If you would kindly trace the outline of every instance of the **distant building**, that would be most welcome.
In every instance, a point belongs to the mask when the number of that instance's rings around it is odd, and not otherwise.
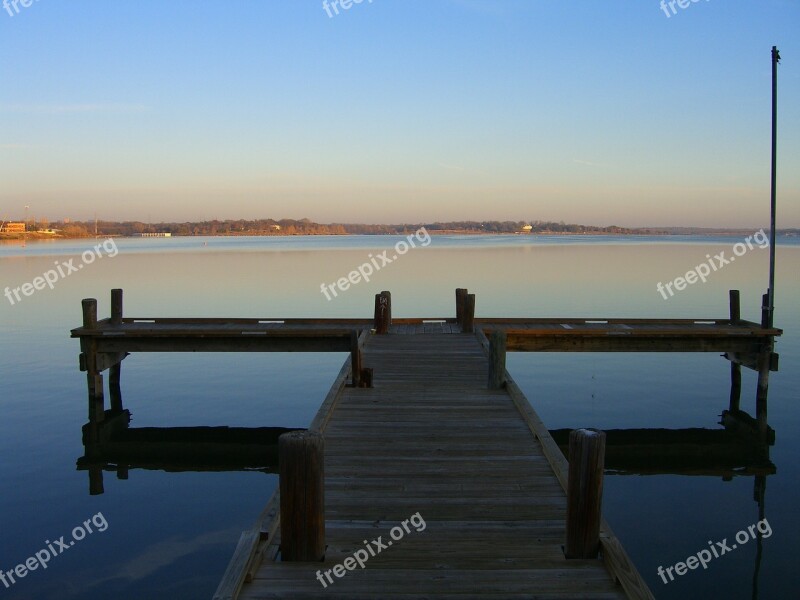
[[[522,231],[529,232],[533,229],[532,225],[528,224],[527,224],[522,227]]]
[[[272,224],[274,225],[270,225],[270,229],[271,229],[275,231],[279,231],[281,230],[281,226],[277,224]]]
[[[26,233],[26,226],[24,222],[9,222],[4,224],[0,230],[5,233]]]
[[[142,233],[141,232],[140,237],[145,237],[149,238],[152,237],[167,238],[171,237],[172,234],[169,232],[151,232],[149,233]]]

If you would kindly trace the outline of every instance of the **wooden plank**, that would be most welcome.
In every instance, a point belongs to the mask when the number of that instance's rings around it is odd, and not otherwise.
[[[254,554],[260,538],[258,532],[254,531],[248,531],[242,533],[232,558],[213,597],[214,600],[233,600],[237,598],[245,579],[249,564]]]
[[[364,347],[364,363],[375,369],[375,389],[335,387],[315,420],[323,421],[326,440],[326,561],[304,565],[264,561],[251,584],[245,586],[241,598],[375,598],[515,598],[619,598],[623,596],[600,560],[565,561],[562,550],[567,499],[548,459],[506,390],[486,390],[488,363],[475,337],[431,333],[415,336],[371,336]],[[425,532],[411,531],[386,552],[373,557],[365,569],[352,571],[324,591],[315,575],[350,556],[364,541],[381,535],[386,542],[391,528],[418,511],[426,520]],[[409,325],[414,331],[442,325],[420,323]]]

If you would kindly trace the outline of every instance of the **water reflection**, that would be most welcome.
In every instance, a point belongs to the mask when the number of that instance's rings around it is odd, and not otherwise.
[[[104,494],[103,472],[115,472],[118,479],[127,480],[131,469],[159,470],[174,473],[190,471],[254,471],[266,473],[278,473],[278,436],[295,428],[271,427],[150,427],[130,428],[131,413],[123,409],[114,414],[110,410],[97,432],[90,421],[82,427],[82,437],[85,453],[77,461],[78,470],[88,471],[90,495]]]

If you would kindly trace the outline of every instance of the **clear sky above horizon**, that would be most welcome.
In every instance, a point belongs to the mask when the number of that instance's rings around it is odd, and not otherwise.
[[[122,2],[36,0],[28,7],[0,9],[0,218],[22,218],[25,205],[37,218],[171,221],[236,218],[307,218],[320,222],[422,222],[458,220],[554,220],[598,225],[760,227],[769,223],[771,48],[777,44],[783,57],[779,70],[779,227],[800,227],[800,0],[703,0],[665,14],[657,0],[619,1],[487,0],[365,0],[329,17],[321,0]]]

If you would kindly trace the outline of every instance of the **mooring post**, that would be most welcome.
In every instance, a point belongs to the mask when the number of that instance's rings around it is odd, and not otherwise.
[[[97,300],[93,298],[82,299],[83,323],[83,327],[87,329],[95,329],[97,325]]]
[[[769,303],[769,294],[765,294],[762,296],[761,319],[761,327],[765,329],[772,327],[770,323],[771,319]]]
[[[359,387],[361,382],[362,368],[361,352],[359,346],[359,330],[352,330],[350,339],[351,345],[351,361],[352,383],[352,387]]]
[[[324,440],[321,433],[314,431],[293,431],[279,436],[279,475],[280,497],[281,555],[282,561],[314,562],[323,560],[325,551],[324,480]]]
[[[387,310],[387,329],[392,323],[392,310],[391,291],[382,291],[380,294],[386,298]]]
[[[468,291],[466,288],[458,288],[455,290],[456,304],[456,322],[460,325],[464,324],[463,323],[464,307],[465,301]]]
[[[505,382],[506,358],[506,341],[507,337],[505,331],[496,328],[492,333],[490,339],[489,373],[488,382],[489,389],[498,389],[502,388]]]
[[[122,324],[123,314],[123,289],[111,289],[111,325],[117,326]]]
[[[390,322],[391,324],[391,297],[390,293],[385,291],[375,295],[375,301],[374,330],[375,328],[377,334],[384,334],[388,333]]]
[[[103,377],[97,370],[97,361],[96,344],[92,338],[81,338],[81,348],[83,355],[83,359],[87,373],[88,403],[88,415],[90,427],[90,435],[93,442],[97,441],[99,424],[104,420],[104,404]],[[97,328],[97,300],[92,298],[82,299],[83,328],[92,330]]]
[[[741,320],[740,303],[740,290],[729,290],[730,317],[730,321],[732,325],[736,325]]]
[[[463,313],[462,332],[465,333],[473,333],[474,329],[475,298],[475,294],[467,294],[465,297]]]
[[[569,437],[569,465],[567,499],[566,537],[565,554],[567,559],[596,558],[599,551],[599,532],[601,516],[604,459],[606,436],[604,432],[591,429],[572,430]]]
[[[360,387],[367,388],[373,388],[373,379],[374,373],[373,368],[363,368],[361,372],[361,378]]]

